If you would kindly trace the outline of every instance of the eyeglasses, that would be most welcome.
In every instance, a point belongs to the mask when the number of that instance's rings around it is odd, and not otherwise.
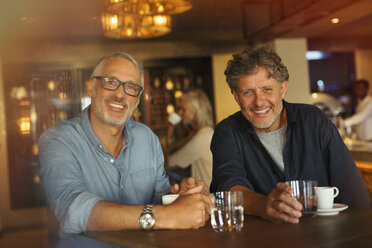
[[[107,90],[114,91],[118,89],[121,85],[123,85],[124,91],[127,95],[135,97],[139,96],[143,88],[143,87],[140,86],[136,84],[128,82],[123,82],[111,76],[94,76],[91,78],[95,79],[99,79],[101,82],[102,89],[103,88]]]

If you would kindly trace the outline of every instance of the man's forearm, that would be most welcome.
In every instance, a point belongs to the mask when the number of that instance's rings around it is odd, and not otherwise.
[[[91,212],[88,221],[86,228],[87,231],[111,231],[133,229],[140,229],[140,224],[139,226],[138,220],[144,208],[144,205],[124,205],[116,203],[105,201],[99,201],[94,207]],[[165,207],[158,205],[153,207],[153,214],[156,221],[154,227],[155,229],[162,228],[170,228],[169,224],[175,225],[171,220],[167,220],[167,213]]]
[[[162,205],[157,205],[153,207],[153,215],[155,219],[154,229],[182,229],[197,228],[204,226],[209,217],[210,206],[210,200],[209,195],[201,193],[192,193],[182,195],[174,202],[171,204],[166,206]],[[145,205],[123,205],[111,202],[103,201],[99,201],[94,207],[91,212],[86,227],[86,231],[110,231],[130,229],[141,229],[138,220]],[[200,185],[200,191],[202,190],[202,185]]]
[[[268,196],[256,193],[244,187],[240,186],[235,186],[230,189],[232,191],[243,191],[245,213],[258,216],[265,219],[276,221],[282,221],[292,223],[298,223],[301,216],[302,205],[297,201],[291,197],[291,190],[290,186],[284,183],[278,183],[278,185],[270,192]]]
[[[142,205],[124,205],[116,203],[105,201],[99,201],[94,207],[91,212],[86,226],[86,231],[109,231],[129,229],[139,229],[140,227],[138,223],[138,220],[143,210],[144,206]]]
[[[230,191],[239,191],[243,192],[244,206],[244,211],[246,214],[258,216],[262,218],[264,217],[263,215],[265,206],[266,196],[261,194],[256,193],[252,191],[245,187],[241,186],[238,185],[231,188]]]

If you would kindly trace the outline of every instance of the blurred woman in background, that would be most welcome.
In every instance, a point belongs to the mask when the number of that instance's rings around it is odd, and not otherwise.
[[[181,97],[179,107],[179,114],[182,119],[182,124],[189,127],[191,131],[186,138],[179,142],[174,142],[174,134],[175,126],[169,123],[168,127],[166,153],[169,153],[170,147],[174,146],[174,143],[178,143],[177,147],[174,152],[172,152],[166,156],[167,161],[166,166],[167,169],[179,167],[180,168],[186,168],[191,165],[191,176],[203,181],[209,186],[211,182],[212,174],[212,154],[210,150],[210,145],[214,130],[214,123],[212,106],[206,94],[199,89],[188,91]]]

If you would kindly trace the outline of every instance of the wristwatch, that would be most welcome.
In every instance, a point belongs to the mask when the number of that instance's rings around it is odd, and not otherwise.
[[[152,213],[152,209],[154,205],[145,205],[144,209],[138,221],[140,226],[143,230],[150,230],[154,227],[155,221],[155,219]]]

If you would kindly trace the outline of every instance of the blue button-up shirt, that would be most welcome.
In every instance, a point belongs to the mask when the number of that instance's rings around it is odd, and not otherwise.
[[[161,201],[161,196],[170,192],[170,185],[164,169],[164,158],[158,138],[147,126],[132,120],[127,121],[123,133],[125,143],[117,159],[106,151],[101,143],[92,130],[89,120],[87,107],[78,117],[62,122],[57,126],[46,131],[39,140],[40,154],[40,175],[45,188],[51,220],[55,219],[58,223],[50,223],[50,227],[54,226],[56,230],[49,230],[53,233],[59,230],[59,235],[66,233],[79,233],[84,231],[91,211],[94,206],[98,201],[103,200],[130,205],[154,203],[158,205]]]

